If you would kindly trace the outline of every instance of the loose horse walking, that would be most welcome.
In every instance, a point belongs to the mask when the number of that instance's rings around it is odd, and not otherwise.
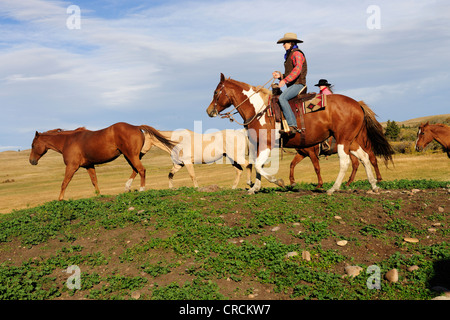
[[[449,158],[450,158],[450,127],[446,125],[442,124],[431,124],[427,123],[420,125],[417,135],[417,138],[415,147],[416,151],[422,151],[431,141],[435,140],[442,145]]]
[[[304,114],[305,126],[304,139],[301,139],[299,132],[292,137],[283,137],[283,146],[287,148],[301,148],[313,146],[333,135],[337,142],[337,147],[340,163],[340,170],[333,187],[326,192],[330,194],[339,189],[346,171],[350,162],[350,152],[360,159],[365,167],[367,176],[373,190],[379,190],[370,167],[369,156],[355,140],[361,130],[367,130],[367,137],[370,141],[376,155],[382,155],[386,158],[392,160],[392,149],[385,138],[381,127],[368,107],[364,107],[352,98],[342,95],[335,94],[327,96],[328,106],[321,112]],[[257,151],[255,166],[257,172],[271,182],[284,187],[284,182],[267,172],[263,167],[276,143],[275,138],[267,132],[277,131],[275,121],[265,113],[270,95],[270,91],[266,89],[258,89],[245,83],[230,79],[221,74],[220,81],[214,92],[212,100],[206,111],[210,117],[214,117],[227,108],[233,105],[244,121],[244,125],[248,127],[250,143],[254,144]],[[257,175],[256,183],[248,192],[253,193],[260,190],[261,182]]]
[[[173,188],[173,177],[184,165],[193,181],[194,187],[198,187],[198,184],[194,168],[194,164],[205,164],[218,163],[222,162],[224,157],[235,167],[236,173],[232,188],[235,189],[239,182],[243,169],[246,168],[247,174],[247,184],[251,185],[251,170],[252,166],[245,157],[248,150],[248,138],[245,130],[224,130],[211,133],[202,134],[194,132],[190,130],[185,129],[174,131],[161,131],[160,133],[167,139],[173,141],[176,145],[174,149],[165,149],[171,155],[173,166],[169,174],[169,188]],[[133,174],[128,183],[131,185]],[[151,138],[150,143],[155,139]]]
[[[135,174],[139,173],[141,180],[141,192],[145,187],[145,177],[146,171],[140,160],[144,154],[143,149],[146,135],[156,138],[159,147],[163,149],[172,149],[174,146],[173,142],[163,136],[155,129],[147,125],[135,126],[121,122],[104,129],[96,131],[91,131],[84,128],[68,131],[64,131],[60,129],[51,130],[43,133],[36,132],[33,142],[29,160],[32,165],[37,165],[40,158],[50,149],[62,154],[66,166],[65,175],[61,188],[59,200],[63,200],[65,191],[75,172],[81,167],[86,168],[97,193],[100,193],[95,170],[95,165],[109,162],[114,160],[122,154],[125,158],[132,168]]]

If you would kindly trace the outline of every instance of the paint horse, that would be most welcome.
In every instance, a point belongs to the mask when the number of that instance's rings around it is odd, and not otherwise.
[[[382,129],[369,107],[360,105],[355,99],[343,95],[335,94],[327,96],[327,107],[319,112],[304,114],[305,129],[302,140],[299,132],[292,136],[286,136],[282,137],[284,148],[303,148],[313,146],[323,141],[332,135],[336,139],[340,168],[339,173],[334,184],[326,193],[331,194],[340,188],[344,176],[350,163],[350,152],[356,156],[364,165],[369,183],[374,191],[378,190],[370,165],[369,156],[361,147],[356,140],[361,131],[365,129],[367,138],[370,142],[376,155],[381,155],[392,161],[392,148],[384,136]],[[264,88],[258,89],[253,86],[228,78],[227,80],[221,73],[220,81],[214,92],[212,100],[206,111],[210,117],[215,117],[233,104],[244,121],[243,125],[248,128],[250,143],[255,145],[256,153],[255,169],[257,173],[256,182],[249,191],[250,194],[257,192],[261,187],[260,175],[279,186],[284,186],[284,180],[276,178],[274,174],[268,172],[262,167],[269,158],[272,150],[277,147],[276,135],[279,125],[265,111],[268,107],[270,91]],[[298,127],[302,127],[299,123]]]
[[[337,145],[334,138],[330,136],[327,141],[330,147],[330,149],[326,151],[321,150],[320,145],[316,145],[311,147],[305,148],[296,148],[297,153],[294,157],[290,164],[290,173],[289,177],[291,186],[296,184],[294,174],[294,170],[297,164],[301,162],[304,158],[309,157],[312,163],[316,173],[318,179],[318,183],[317,188],[321,188],[323,186],[323,182],[320,171],[319,156],[322,155],[328,156],[337,153]],[[364,150],[369,155],[369,159],[371,163],[374,168],[377,178],[377,182],[383,181],[379,170],[377,158],[371,149],[371,147],[367,148],[363,142],[361,146]],[[353,182],[356,175],[357,170],[359,166],[359,162],[357,158],[351,153],[350,156],[352,167],[352,171],[346,186],[348,186]]]
[[[199,186],[195,175],[194,164],[202,164],[221,163],[225,159],[236,168],[236,173],[232,188],[235,189],[239,183],[243,168],[246,168],[247,174],[247,184],[251,185],[251,172],[252,166],[246,158],[246,154],[248,149],[248,139],[246,130],[224,130],[211,133],[200,134],[186,129],[177,131],[160,131],[167,138],[178,143],[172,153],[173,166],[169,174],[169,187],[173,189],[173,176],[184,166],[186,167],[195,187]]]
[[[422,151],[431,141],[435,140],[443,146],[444,152],[446,152],[450,159],[450,127],[446,125],[442,124],[431,124],[427,123],[420,125],[418,130],[416,143],[415,146],[416,151]]]
[[[154,128],[146,125],[136,126],[121,122],[104,129],[96,131],[91,131],[84,128],[68,131],[64,131],[60,129],[51,130],[43,133],[36,132],[33,142],[29,160],[32,165],[37,165],[40,158],[50,149],[62,154],[64,162],[66,166],[64,179],[62,183],[59,200],[63,200],[65,191],[75,172],[81,167],[86,168],[96,191],[96,193],[100,193],[96,176],[95,165],[109,162],[114,160],[122,154],[128,162],[132,168],[135,176],[138,172],[141,178],[141,191],[145,189],[145,177],[146,171],[141,162],[141,158],[145,153],[142,152],[146,136],[154,137],[158,147],[164,150],[172,150],[175,144],[162,135]]]

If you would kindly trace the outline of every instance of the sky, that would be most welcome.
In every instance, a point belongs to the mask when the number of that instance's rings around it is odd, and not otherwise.
[[[285,0],[208,1],[76,0],[71,1],[29,0],[0,0],[0,151],[29,149],[35,133],[59,128],[68,130],[83,126],[91,130],[97,130],[121,121],[136,125],[145,124],[160,130],[173,130],[185,128],[202,132],[226,129],[240,129],[239,125],[220,118],[208,118],[206,111],[222,73],[227,77],[257,86],[268,82],[274,70],[283,70],[284,48],[275,42],[288,32],[294,32],[304,41],[300,46],[308,60],[307,91],[315,91],[318,80],[324,78],[334,85],[334,91],[366,102],[378,116],[379,121],[402,121],[418,117],[450,113],[448,98],[450,63],[450,1],[360,0],[289,1]]]

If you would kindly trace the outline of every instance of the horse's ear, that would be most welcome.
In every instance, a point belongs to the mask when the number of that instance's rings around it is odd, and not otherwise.
[[[225,77],[222,72],[221,75],[220,82],[221,82],[225,81]]]
[[[38,137],[39,136],[39,132],[37,130],[35,133],[35,137]]]

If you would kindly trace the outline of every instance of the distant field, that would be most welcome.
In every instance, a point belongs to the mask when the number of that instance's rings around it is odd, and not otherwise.
[[[0,213],[7,213],[15,209],[33,207],[57,199],[64,174],[65,166],[60,154],[50,151],[42,158],[37,166],[30,165],[28,161],[30,150],[0,152]],[[411,179],[431,179],[441,181],[450,181],[450,161],[444,153],[434,154],[400,155],[394,156],[394,166],[390,165],[387,169],[382,162],[378,163],[384,180]],[[122,156],[113,162],[97,167],[97,173],[101,194],[106,195],[115,195],[123,192],[125,183],[131,173],[131,169]],[[157,149],[152,149],[143,159],[143,163],[147,170],[147,189],[168,189],[168,176],[171,166],[169,155]],[[224,188],[230,188],[235,174],[234,168],[228,164],[213,164],[209,165],[196,165],[195,169],[200,187],[214,184]],[[77,199],[95,196],[87,171],[81,168],[75,175],[66,192],[66,199]],[[317,179],[310,160],[305,158],[295,169],[296,182],[317,183]],[[321,159],[322,176],[325,182],[331,182],[335,180],[339,168],[338,157],[336,155]],[[283,179],[287,185],[289,181],[289,165],[294,155],[293,151],[289,150],[283,154],[283,158],[280,162],[278,177]],[[175,187],[191,187],[192,183],[186,169],[182,168],[175,176],[174,181]],[[361,164],[355,180],[366,180],[365,172]],[[244,173],[237,188],[246,188]],[[262,180],[263,187],[274,187],[268,181]],[[136,190],[139,186],[139,177],[132,185]],[[345,178],[349,177],[351,171],[350,167]]]
[[[435,123],[450,124],[450,114],[443,114],[441,115],[428,116],[417,118],[416,118],[404,121],[398,121],[397,124],[401,126],[403,125],[409,127],[417,127],[424,123],[429,122],[433,124]],[[385,122],[380,123],[385,127],[387,123]]]

